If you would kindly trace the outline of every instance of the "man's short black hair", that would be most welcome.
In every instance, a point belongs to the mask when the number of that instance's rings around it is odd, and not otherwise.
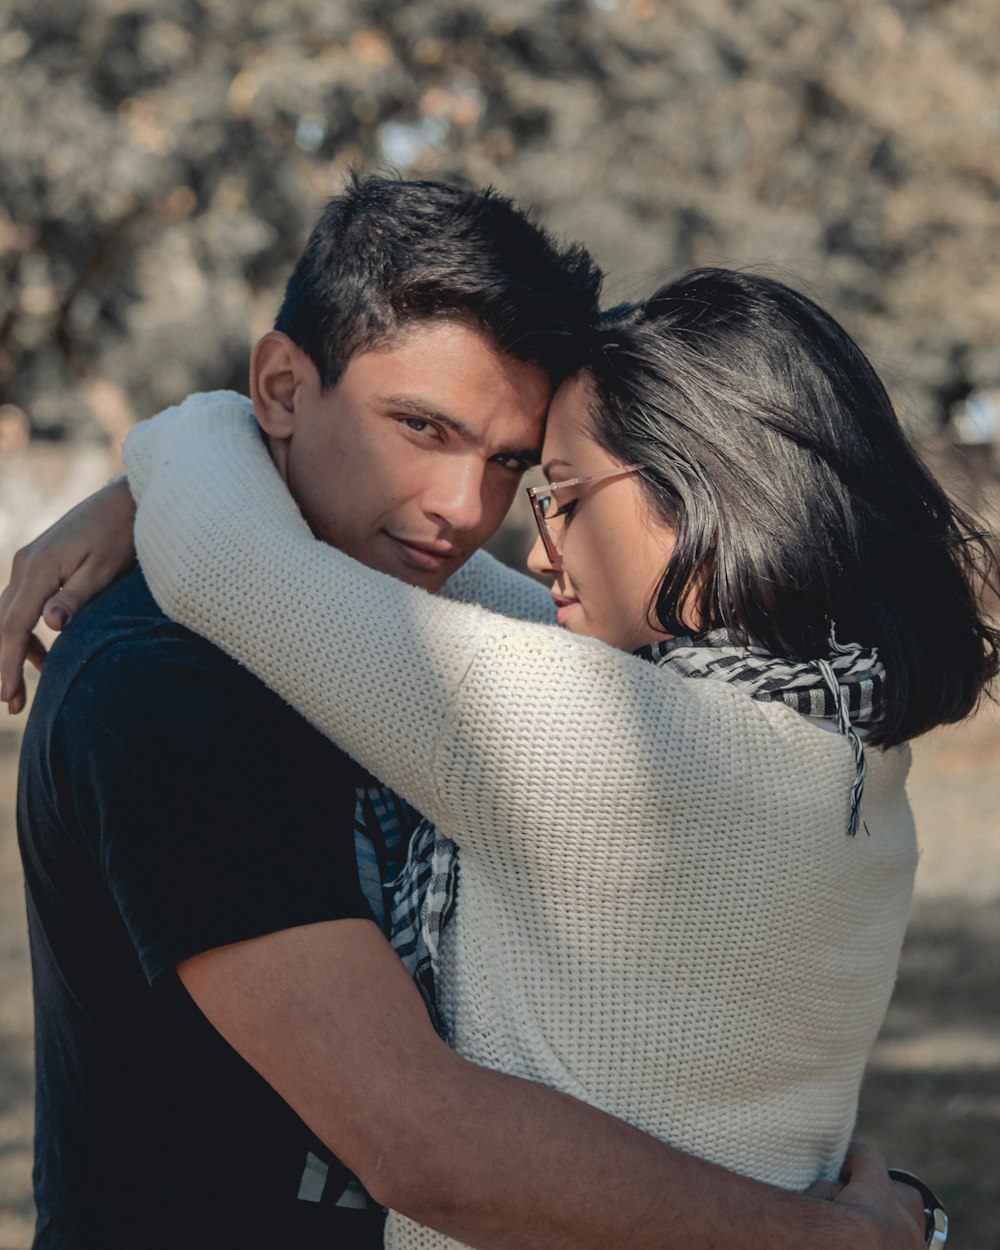
[[[470,190],[431,181],[408,181],[378,176],[352,177],[347,189],[329,201],[291,275],[275,325],[305,351],[316,367],[324,390],[334,386],[353,354],[390,342],[408,322],[457,315],[487,332],[505,354],[545,369],[555,386],[581,364],[583,339],[595,316],[602,275],[582,245],[561,246],[508,199],[491,190]]]

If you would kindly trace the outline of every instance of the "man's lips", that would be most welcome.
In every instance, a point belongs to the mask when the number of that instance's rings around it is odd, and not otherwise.
[[[410,567],[423,571],[435,571],[456,560],[459,554],[458,548],[450,544],[419,542],[398,537],[385,531],[390,540],[394,543],[402,558]]]

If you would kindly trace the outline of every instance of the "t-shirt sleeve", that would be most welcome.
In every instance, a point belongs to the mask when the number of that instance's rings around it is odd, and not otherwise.
[[[53,728],[52,761],[68,790],[76,836],[89,844],[133,942],[148,981],[203,950],[300,925],[344,918],[372,918],[358,883],[353,834],[357,766],[261,684],[211,646],[179,629],[112,645],[85,665],[65,698]]]

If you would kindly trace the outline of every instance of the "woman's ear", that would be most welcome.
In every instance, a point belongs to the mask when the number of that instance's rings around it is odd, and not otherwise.
[[[285,333],[271,330],[256,343],[251,359],[250,374],[251,395],[259,425],[271,439],[289,439],[294,431],[296,410],[300,389],[304,381],[305,354]]]

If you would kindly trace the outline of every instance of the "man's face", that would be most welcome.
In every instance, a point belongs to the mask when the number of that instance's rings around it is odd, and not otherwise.
[[[274,459],[315,535],[369,566],[433,592],[495,532],[506,513],[525,468],[537,461],[551,386],[543,370],[499,354],[486,335],[458,321],[422,321],[409,326],[386,348],[361,352],[352,357],[336,386],[323,394],[314,368],[308,361],[295,390],[293,432]]]

